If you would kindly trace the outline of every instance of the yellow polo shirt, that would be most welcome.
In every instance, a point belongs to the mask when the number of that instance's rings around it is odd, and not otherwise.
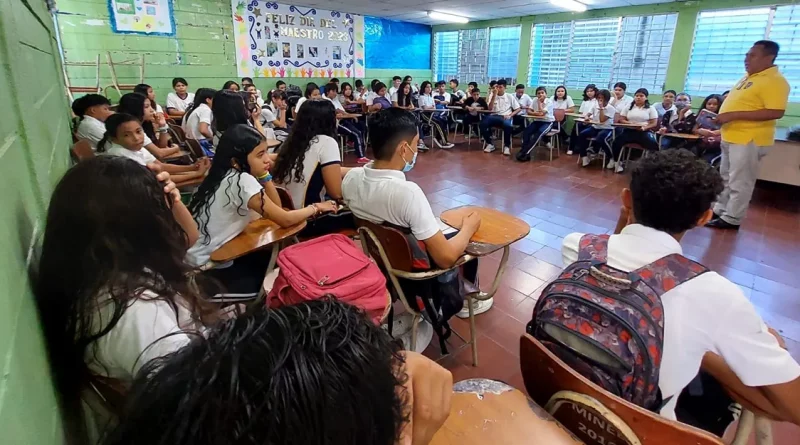
[[[722,105],[720,113],[743,111],[756,111],[765,109],[786,110],[790,87],[784,76],[780,73],[776,65],[761,72],[746,76],[735,85]],[[745,121],[740,120],[727,123],[721,127],[721,134],[722,140],[729,143],[745,145],[752,141],[758,146],[770,146],[774,144],[776,121]]]

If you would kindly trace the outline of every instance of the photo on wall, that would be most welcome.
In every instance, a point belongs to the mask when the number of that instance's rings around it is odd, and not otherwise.
[[[296,58],[301,59],[305,58],[304,57],[304,45],[302,44],[297,44],[296,47]]]
[[[291,44],[287,42],[283,42],[282,44],[283,52],[282,50],[283,57],[288,58],[292,57],[291,56]]]
[[[276,42],[267,42],[266,47],[266,53],[267,57],[271,57],[275,55],[278,51],[278,46]]]
[[[308,49],[309,54],[309,58],[317,58],[318,56],[318,48],[313,46],[310,46]]]
[[[332,59],[335,60],[341,60],[342,58],[341,50],[341,46],[334,46],[332,50]]]

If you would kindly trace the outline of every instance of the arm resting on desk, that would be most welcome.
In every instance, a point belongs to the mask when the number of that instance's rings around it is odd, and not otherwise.
[[[308,206],[301,209],[288,211],[273,202],[269,196],[267,196],[267,192],[263,191],[252,196],[248,202],[248,207],[262,215],[262,217],[270,219],[282,227],[290,227],[299,223],[315,215],[317,210],[312,206]]]

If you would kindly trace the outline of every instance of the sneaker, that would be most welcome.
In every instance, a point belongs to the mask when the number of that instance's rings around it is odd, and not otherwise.
[[[611,159],[606,166],[606,169],[614,169],[616,165],[616,162],[612,159]]]
[[[403,343],[405,350],[411,350],[412,326],[412,315],[407,312],[395,317],[392,328],[392,336],[396,339],[400,339]],[[425,350],[430,343],[434,334],[432,325],[423,318],[419,322],[417,330],[417,337],[416,352],[421,353]],[[383,328],[388,330],[388,326],[384,325]]]
[[[506,147],[503,148],[503,155],[510,156],[511,152],[510,153],[510,148],[506,146]]]
[[[553,147],[551,142],[547,142],[546,144],[546,148],[550,149],[554,148]]]
[[[615,173],[622,173],[624,170],[624,166],[621,162],[617,162],[616,165],[615,169]]]
[[[473,299],[473,314],[476,316],[483,313],[487,312],[491,308],[493,304],[493,298],[486,300],[481,300]],[[464,306],[460,312],[455,315],[460,318],[465,319],[469,318],[469,309],[467,305],[467,301],[465,299]]]
[[[362,157],[356,160],[358,161],[355,161],[359,164],[366,164],[372,161],[368,158],[366,157]]]
[[[567,150],[566,154],[569,155],[573,155],[573,151],[571,150]]]
[[[419,145],[418,146],[418,150],[421,152],[425,152],[429,151],[429,147],[427,147],[424,143]]]
[[[448,149],[455,147],[454,146],[454,144],[452,143],[447,143],[443,145],[439,148]]]
[[[587,156],[583,156],[581,159],[582,163],[582,167],[587,167],[590,163],[590,158]]]
[[[490,153],[496,150],[496,148],[491,144],[490,144],[486,146],[483,151],[486,153]]]

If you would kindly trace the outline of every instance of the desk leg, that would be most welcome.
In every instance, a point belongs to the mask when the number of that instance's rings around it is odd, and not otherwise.
[[[510,244],[503,247],[503,255],[495,277],[488,293],[480,292],[476,295],[472,294],[467,295],[468,302],[470,330],[471,337],[470,341],[471,345],[473,362],[473,366],[478,366],[477,332],[476,328],[473,304],[473,299],[486,300],[494,296],[498,288],[506,267],[510,251]]]
[[[267,273],[269,273],[273,271],[275,267],[277,259],[277,257],[281,247],[282,242],[280,242],[273,244],[270,259],[268,264]]]

